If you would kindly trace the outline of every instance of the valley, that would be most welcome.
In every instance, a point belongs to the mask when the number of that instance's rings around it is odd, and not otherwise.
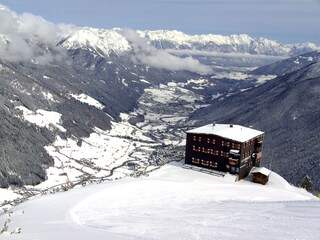
[[[184,158],[185,131],[205,123],[219,122],[239,123],[233,113],[241,117],[243,106],[236,105],[239,103],[253,102],[260,98],[254,94],[250,101],[240,97],[256,91],[259,92],[270,82],[275,82],[279,74],[306,67],[318,61],[318,52],[304,53],[318,48],[315,44],[285,45],[268,39],[255,39],[245,35],[221,36],[190,36],[174,31],[157,32],[126,30],[126,29],[93,29],[93,28],[77,28],[69,35],[60,37],[55,46],[37,45],[37,55],[19,62],[3,58],[0,63],[0,135],[2,136],[1,150],[0,185],[3,187],[1,205],[6,208],[21,201],[39,194],[61,192],[80,185],[86,185],[133,176],[145,175],[149,172],[171,161],[179,161]],[[294,177],[297,166],[289,177],[281,172],[287,180],[296,185],[299,180]],[[266,163],[273,162],[273,156],[278,154],[270,154],[270,147],[266,146]],[[306,55],[274,63],[274,61],[283,59],[301,52]],[[212,118],[212,107],[217,111],[221,106],[227,106],[226,109]],[[228,106],[229,99],[240,98],[234,106],[239,106],[238,109]],[[261,129],[268,134],[271,125],[261,125]],[[40,63],[39,57],[50,57],[50,62]],[[273,164],[275,172],[280,169],[282,159],[277,164]],[[39,39],[30,36],[30,44]],[[273,62],[269,67],[258,67]],[[242,122],[245,126],[253,121]],[[170,37],[176,34],[178,39]]]
[[[227,88],[224,84],[224,80],[203,76],[196,80],[191,78],[185,82],[168,82],[164,84],[150,86],[144,89],[144,92],[139,99],[135,110],[128,113],[121,113],[119,121],[111,120],[111,130],[105,130],[95,127],[88,137],[67,136],[60,119],[56,120],[42,113],[40,122],[39,115],[24,110],[21,120],[30,122],[40,126],[45,122],[47,127],[51,126],[60,131],[53,143],[45,146],[46,151],[54,160],[54,164],[46,170],[46,180],[35,186],[14,187],[7,191],[16,193],[15,199],[2,202],[2,207],[7,208],[36,195],[65,191],[78,186],[84,186],[122,178],[129,176],[134,177],[145,175],[171,161],[180,161],[184,159],[185,143],[185,131],[193,127],[188,119],[193,112],[208,105],[210,101],[217,101],[216,97],[220,95],[226,97],[224,93],[218,93],[219,89],[224,92]],[[247,88],[254,85],[249,81],[240,82],[235,78],[233,83],[229,83],[232,92],[241,91],[233,86]],[[82,95],[82,98],[74,96],[78,101],[86,102],[98,109],[102,106],[88,96]],[[211,88],[211,99],[208,103],[208,92]]]

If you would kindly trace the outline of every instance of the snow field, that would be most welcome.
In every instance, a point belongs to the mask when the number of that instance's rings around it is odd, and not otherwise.
[[[62,240],[77,239],[116,239],[120,240],[131,239],[199,239],[241,239],[318,239],[320,232],[320,206],[315,197],[305,191],[291,186],[281,177],[275,173],[271,173],[269,183],[265,186],[245,181],[231,182],[223,178],[181,168],[181,165],[169,164],[156,171],[152,172],[148,178],[132,179],[128,178],[77,189],[61,194],[43,196],[24,203],[14,208],[8,230],[2,235],[3,239],[34,239],[49,240],[58,239]],[[21,227],[21,233],[9,235],[9,233]],[[9,216],[3,214],[0,218],[0,225]]]

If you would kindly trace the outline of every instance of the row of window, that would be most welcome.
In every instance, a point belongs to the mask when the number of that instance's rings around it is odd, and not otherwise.
[[[250,147],[250,146],[254,145],[254,140],[251,140],[244,143],[244,148]]]
[[[245,153],[244,152],[242,157],[245,158],[251,156],[253,152],[251,149],[250,151],[249,151]]]
[[[197,164],[199,164],[203,166],[209,166],[215,168],[219,167],[218,166],[218,164],[219,163],[215,162],[210,161],[197,158],[192,157],[192,163]]]
[[[241,145],[239,144],[227,141],[222,141],[221,143],[221,147],[222,146],[230,147],[231,145],[231,148],[235,149],[239,149],[240,151]]]
[[[211,149],[212,148],[196,147],[194,144],[193,147],[193,151],[200,152],[208,154],[217,155],[215,156],[229,157],[229,152],[227,152]],[[242,158],[245,158],[251,156],[253,152],[253,150],[249,150],[251,151],[247,151],[247,152],[242,154]]]
[[[240,149],[241,145],[237,143],[226,141],[223,140],[221,143],[221,146],[232,147],[230,148]],[[197,137],[195,134],[193,137],[193,141],[201,142],[202,141],[202,137],[201,136]],[[207,143],[210,144],[216,144],[216,139],[207,138]]]
[[[196,147],[194,144],[193,147],[193,151],[205,153],[214,155],[218,156],[229,157],[229,152],[226,152],[212,149],[208,148],[200,147]]]

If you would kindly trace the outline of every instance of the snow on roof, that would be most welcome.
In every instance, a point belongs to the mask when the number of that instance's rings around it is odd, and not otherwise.
[[[272,172],[268,169],[264,167],[254,167],[251,171],[251,173],[260,173],[266,176],[269,176],[271,173]]]
[[[215,135],[240,142],[245,142],[264,133],[264,132],[249,128],[238,125],[222,124],[209,124],[189,131],[186,132],[188,133],[203,134],[211,134]]]

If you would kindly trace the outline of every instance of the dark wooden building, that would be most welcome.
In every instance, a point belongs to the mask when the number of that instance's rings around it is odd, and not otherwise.
[[[239,125],[219,124],[210,124],[189,131],[187,132],[186,151],[185,164],[192,165],[221,172],[228,172],[237,175],[239,180],[246,177],[254,166],[259,167],[261,163],[262,152],[263,132],[250,128],[244,127]]]
[[[269,180],[269,176],[271,173],[271,171],[266,168],[262,167],[256,167],[251,170],[252,177],[252,181],[256,183],[259,183],[265,185]]]

